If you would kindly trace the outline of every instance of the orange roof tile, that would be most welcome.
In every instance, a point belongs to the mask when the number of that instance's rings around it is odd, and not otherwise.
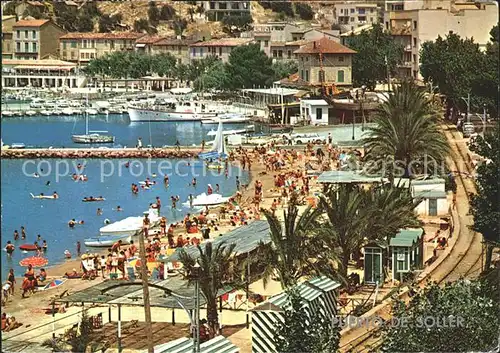
[[[223,38],[221,39],[215,39],[208,41],[191,44],[192,47],[207,47],[211,46],[222,47],[233,47],[241,45],[249,44],[249,43],[253,42],[253,39],[245,38]]]
[[[302,46],[293,53],[298,54],[319,54],[320,52],[323,54],[355,54],[355,51],[341,44],[324,37],[320,39],[313,41]]]
[[[185,38],[181,39],[175,38],[165,38],[158,41],[153,44],[155,46],[161,46],[176,45],[185,46],[193,44],[197,42],[197,40],[193,39],[189,39]]]
[[[60,37],[60,39],[125,39],[133,40],[146,36],[142,33],[127,32],[105,33],[83,32],[74,32],[72,33],[68,33]]]
[[[38,20],[35,19],[31,20],[21,20],[17,22],[12,26],[15,27],[40,27],[44,25],[49,22],[51,22],[47,19],[40,19]]]

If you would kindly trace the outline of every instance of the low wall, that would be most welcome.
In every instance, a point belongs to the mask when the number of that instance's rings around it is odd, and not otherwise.
[[[163,149],[5,149],[1,151],[0,159],[28,159],[51,158],[67,158],[72,159],[95,158],[102,158],[106,159],[117,158],[173,158],[196,158],[200,151],[199,149],[184,149],[178,150],[173,148]]]

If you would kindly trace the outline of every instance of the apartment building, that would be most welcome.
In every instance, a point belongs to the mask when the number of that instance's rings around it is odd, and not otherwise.
[[[377,4],[375,0],[371,3],[363,2],[343,2],[335,3],[333,11],[334,12],[333,21],[339,26],[342,33],[349,31],[352,31],[357,28],[369,24],[374,24],[379,22],[381,8]]]
[[[9,16],[2,16],[2,59],[12,59],[14,54],[13,31],[13,26],[16,22],[16,16],[11,15]]]
[[[284,47],[286,42],[294,42],[303,39],[304,33],[308,30],[299,24],[295,24],[286,22],[270,22],[263,24],[254,24],[253,36],[255,41],[259,44],[261,49],[270,57],[279,58],[277,54],[280,49],[286,53],[286,49],[277,47]],[[273,54],[273,49],[276,53],[276,55]]]
[[[490,38],[489,31],[497,24],[499,19],[497,2],[456,2],[448,0],[416,0],[411,2],[405,1],[385,1],[384,27],[404,48],[403,62],[398,69],[399,76],[417,79],[422,79],[420,72],[420,52],[422,44],[427,41],[434,41],[439,36],[444,37],[451,32],[455,33],[464,38],[472,38],[484,49]]]
[[[31,20],[21,20],[15,23],[12,27],[13,32],[14,54],[14,59],[26,60],[33,59],[38,60],[47,58],[50,56],[57,56],[59,48],[58,45],[58,39],[67,32],[49,20],[37,20],[33,19]]]
[[[203,7],[206,18],[210,21],[220,21],[226,16],[237,16],[241,15],[246,14],[250,15],[250,1],[197,1],[197,5]]]
[[[95,33],[91,32],[85,33],[76,33],[69,33],[59,38],[59,45],[60,55],[63,60],[79,63],[81,65],[86,65],[92,59],[101,57],[109,53],[126,50],[134,50],[138,39],[146,35],[142,33],[125,32],[109,33]]]
[[[319,86],[323,84],[347,87],[352,86],[352,59],[355,51],[335,41],[325,37],[318,40],[307,43],[294,52],[297,58],[299,75],[301,80],[307,82],[312,86]]]
[[[152,53],[154,54],[167,53],[171,55],[176,59],[178,64],[188,64],[190,60],[190,45],[199,42],[195,39],[190,39],[182,38],[176,37],[178,38],[164,38],[156,42],[152,46]]]
[[[195,60],[204,58],[210,56],[215,56],[219,58],[224,62],[228,62],[231,51],[237,46],[246,45],[254,43],[254,39],[242,38],[223,38],[221,39],[213,39],[213,40],[195,43],[190,45],[190,54],[189,56],[190,60]]]

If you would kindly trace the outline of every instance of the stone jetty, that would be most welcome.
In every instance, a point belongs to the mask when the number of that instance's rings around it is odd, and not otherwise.
[[[63,149],[1,149],[0,159],[37,159],[44,158],[71,159],[98,158],[109,159],[154,158],[191,158],[196,157],[200,153],[200,149],[191,149],[183,148],[179,150],[175,148],[145,148],[139,149],[135,148],[119,149],[79,149],[67,148]]]

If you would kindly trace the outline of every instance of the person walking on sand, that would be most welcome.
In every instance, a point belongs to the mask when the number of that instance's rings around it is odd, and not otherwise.
[[[177,150],[179,153],[181,149],[180,145],[181,147],[179,140],[177,140],[175,144]]]
[[[81,245],[80,241],[77,241],[76,245],[77,255],[78,256],[82,255],[81,254]]]
[[[158,214],[158,216],[160,216],[161,202],[160,198],[158,195],[156,198],[156,206]]]
[[[143,227],[144,237],[147,238],[148,236],[148,232],[150,224],[150,221],[148,217],[148,216],[147,212],[144,216],[143,221]]]
[[[11,284],[10,291],[9,289],[10,295],[14,295],[14,291],[15,287],[14,288],[16,281],[14,271],[15,270],[11,269],[10,268],[8,276],[8,280]]]

